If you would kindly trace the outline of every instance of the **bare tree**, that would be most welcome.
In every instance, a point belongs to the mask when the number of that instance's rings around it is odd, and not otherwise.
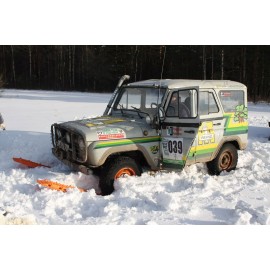
[[[246,47],[243,47],[242,50],[242,77],[241,79],[244,83],[246,80]]]
[[[16,89],[16,77],[15,68],[14,53],[13,45],[11,45],[11,49],[12,61],[12,66],[13,78],[15,87]]]
[[[253,60],[253,83],[252,87],[253,95],[253,102],[257,102],[259,97],[260,97],[260,89],[258,85],[258,75],[259,57],[259,46],[256,46],[255,49],[255,54]]]
[[[10,88],[67,90],[99,91],[104,92],[114,89],[116,79],[125,74],[132,74],[132,80],[144,80],[150,78],[163,78],[218,79],[229,79],[244,83],[248,88],[248,98],[257,101],[261,99],[270,100],[270,61],[268,56],[270,52],[270,46],[251,46],[243,45],[239,46],[191,45],[170,45],[166,46],[158,45],[134,45],[89,45],[85,46],[63,45],[40,46],[36,45],[0,45],[0,74],[2,75],[1,84],[5,83],[5,87]]]
[[[207,61],[206,56],[206,48],[204,47],[206,47],[204,44],[203,49],[203,58],[202,56],[203,60],[203,79],[206,80],[206,65]]]
[[[2,88],[4,84],[2,77],[4,76],[0,75],[0,88]]]
[[[75,45],[73,45],[72,48],[72,56],[73,54],[72,61],[72,86],[75,87]]]
[[[223,80],[224,76],[224,50],[222,47],[221,54],[221,80]]]
[[[137,80],[137,76],[138,62],[138,54],[139,52],[137,44],[135,47],[135,69],[134,74],[135,82]]]
[[[72,55],[71,46],[68,46],[68,60],[69,76],[69,87],[71,90],[72,86]]]
[[[31,85],[32,77],[32,50],[31,46],[28,46],[29,52],[29,71],[30,83]]]
[[[212,50],[211,65],[211,78],[213,81],[214,77],[214,46],[212,46]]]

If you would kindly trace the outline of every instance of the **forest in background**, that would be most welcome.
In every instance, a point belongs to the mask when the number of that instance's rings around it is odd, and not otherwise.
[[[100,92],[113,92],[120,77],[125,74],[131,75],[130,82],[141,80],[166,78],[173,79],[185,79],[232,80],[244,83],[248,88],[248,97],[250,101],[270,101],[270,46],[265,45],[165,45],[59,45],[0,45],[0,87],[16,89],[31,89]]]

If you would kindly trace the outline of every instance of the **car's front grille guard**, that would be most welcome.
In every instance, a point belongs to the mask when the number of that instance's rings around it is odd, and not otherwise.
[[[84,138],[81,135],[70,131],[66,129],[60,128],[58,124],[53,124],[51,127],[51,137],[52,143],[54,148],[58,148],[57,143],[59,140],[56,130],[58,129],[63,132],[64,130],[65,134],[67,131],[70,135],[71,140],[71,144],[72,156],[73,160],[83,163],[84,162],[86,162],[87,158],[87,152],[86,143],[84,139],[85,146],[85,150],[83,151],[80,149],[78,143],[76,146],[75,139],[74,139],[77,135],[77,137],[81,137]],[[83,152],[83,158],[79,158],[76,153],[80,154],[78,153]],[[62,148],[61,150],[63,151]]]

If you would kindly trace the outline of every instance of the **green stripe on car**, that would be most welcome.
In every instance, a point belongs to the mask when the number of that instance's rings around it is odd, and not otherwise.
[[[142,138],[144,137],[128,139],[114,140],[110,141],[98,142],[96,146],[93,148],[96,149],[110,147],[112,147],[126,145],[141,143],[147,143],[156,142],[160,141],[160,137],[158,136],[154,136],[152,137],[148,137]]]

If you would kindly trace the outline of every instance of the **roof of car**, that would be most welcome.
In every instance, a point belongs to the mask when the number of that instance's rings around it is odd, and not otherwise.
[[[244,89],[247,87],[243,84],[235,81],[227,80],[199,80],[177,79],[161,79],[163,80],[155,79],[151,79],[149,80],[134,82],[127,85],[132,86],[158,86],[172,89],[177,88],[191,87],[208,88],[239,88]]]

